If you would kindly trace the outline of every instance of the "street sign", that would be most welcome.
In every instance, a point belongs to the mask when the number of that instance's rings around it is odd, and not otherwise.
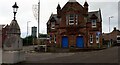
[[[96,32],[96,36],[100,36],[101,33],[100,32]]]

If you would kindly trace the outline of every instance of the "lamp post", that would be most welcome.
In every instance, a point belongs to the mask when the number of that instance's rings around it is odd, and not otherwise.
[[[28,26],[29,22],[30,22],[32,21],[28,21],[27,24],[27,37],[28,35]]]
[[[114,17],[112,16],[110,16],[109,19],[109,43],[108,47],[111,46],[111,40],[110,29],[110,19]]]
[[[39,23],[40,25],[40,0],[39,0],[38,5],[38,39],[39,37],[39,33],[40,27]]]
[[[16,14],[19,7],[18,8],[16,1],[15,4],[11,7],[13,7],[14,19],[15,21],[16,17]]]
[[[16,21],[16,14],[19,7],[18,8],[16,1],[15,4],[12,6],[14,15],[14,19],[12,20]],[[19,42],[18,44],[18,49],[19,47]]]
[[[28,21],[27,24],[27,45],[28,43],[28,26],[29,22],[30,22],[32,21]]]
[[[110,32],[110,19],[114,17],[112,16],[110,16],[109,19],[109,34]]]

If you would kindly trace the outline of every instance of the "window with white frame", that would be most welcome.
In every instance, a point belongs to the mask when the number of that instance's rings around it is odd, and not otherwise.
[[[78,15],[72,14],[68,15],[66,17],[66,25],[72,25],[76,24],[77,26],[78,22]]]
[[[49,40],[50,44],[52,40],[52,35],[49,35],[49,39],[50,38]]]
[[[75,18],[74,14],[70,14],[69,17],[69,25],[74,25],[74,22]]]
[[[100,36],[96,35],[96,43],[99,43],[99,37]]]
[[[96,26],[96,20],[94,20],[96,19],[92,20],[92,28],[95,28]]]
[[[55,22],[51,22],[51,29],[55,29]]]
[[[76,20],[75,18],[76,22],[75,20],[77,26],[78,22],[78,15],[76,15]]]
[[[54,35],[54,43],[56,43],[56,35]]]
[[[90,35],[90,43],[93,43],[93,35]]]

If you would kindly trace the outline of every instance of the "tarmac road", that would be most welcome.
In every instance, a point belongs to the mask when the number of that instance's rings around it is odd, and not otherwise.
[[[113,47],[111,48],[110,48],[103,50],[98,51],[84,52],[69,53],[26,53],[26,62],[24,63],[118,63],[118,47]]]
[[[2,48],[0,48],[0,65],[2,64]]]

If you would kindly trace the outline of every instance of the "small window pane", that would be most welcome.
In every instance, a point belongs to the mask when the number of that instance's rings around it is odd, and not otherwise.
[[[90,43],[93,43],[93,35],[90,35]]]
[[[56,35],[54,35],[54,43],[56,43]]]
[[[74,19],[75,19],[73,14],[70,14],[69,17],[69,24],[72,25],[74,24]]]

